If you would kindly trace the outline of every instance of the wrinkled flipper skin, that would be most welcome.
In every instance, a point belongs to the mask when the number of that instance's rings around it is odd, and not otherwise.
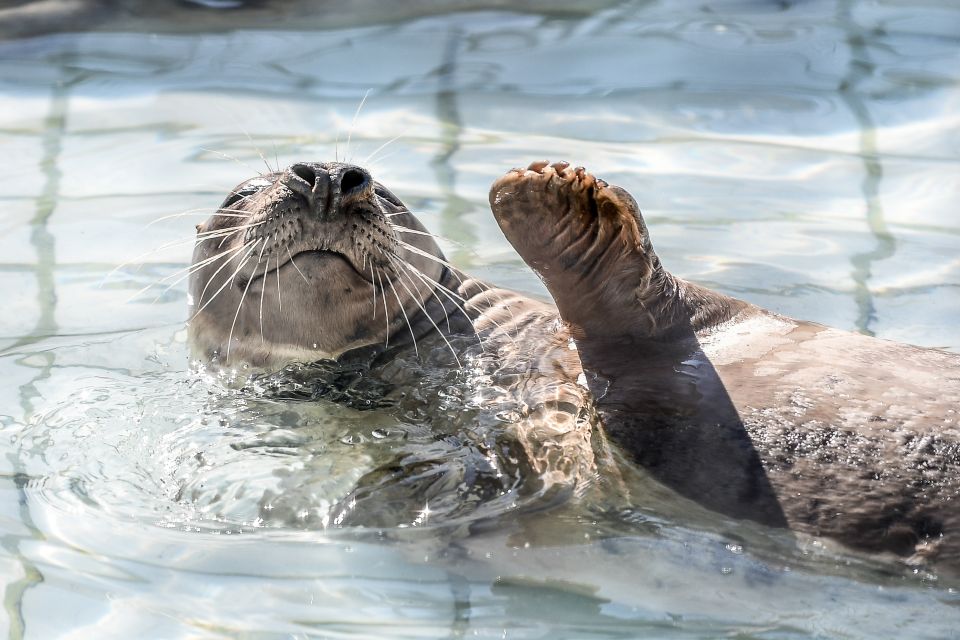
[[[788,319],[676,278],[661,266],[635,200],[626,192],[565,163],[538,162],[506,174],[491,187],[490,205],[506,237],[545,283],[573,337],[605,430],[632,458],[668,487],[722,514],[831,538],[859,550],[892,553],[912,563],[935,563],[938,569],[960,575],[960,355],[898,344]]]

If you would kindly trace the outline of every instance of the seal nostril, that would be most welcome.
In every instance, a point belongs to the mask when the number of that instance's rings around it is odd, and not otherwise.
[[[295,164],[288,169],[295,175],[305,181],[311,186],[315,184],[316,178],[316,174],[312,168],[307,165],[301,164]]]
[[[340,181],[341,193],[345,194],[355,190],[358,190],[366,184],[368,176],[365,172],[359,169],[348,169],[342,176]]]

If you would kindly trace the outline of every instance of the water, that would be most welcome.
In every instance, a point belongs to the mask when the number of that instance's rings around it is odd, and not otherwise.
[[[411,514],[410,527],[363,530],[338,528],[323,516],[361,477],[403,448],[435,440],[423,425],[384,410],[361,411],[325,400],[298,403],[241,391],[188,369],[183,330],[185,283],[135,293],[187,265],[194,216],[154,219],[219,203],[228,188],[264,167],[339,156],[363,163],[450,243],[443,247],[458,266],[482,278],[538,295],[543,287],[502,238],[486,206],[486,189],[499,172],[537,158],[569,159],[632,191],[641,205],[664,263],[674,272],[792,316],[921,345],[960,350],[960,218],[960,8],[947,2],[740,2],[721,4],[629,2],[563,16],[488,11],[411,17],[340,16],[334,28],[181,33],[132,32],[129,22],[103,22],[99,33],[52,35],[0,43],[1,238],[0,393],[0,574],[5,584],[0,624],[11,637],[529,637],[947,638],[960,629],[960,597],[940,580],[848,555],[807,539],[796,551],[777,536],[702,514],[635,477],[626,501],[601,480],[581,501],[536,513],[516,513],[507,503],[479,534],[432,520],[429,506]],[[453,444],[440,444],[439,455],[462,456],[467,469],[482,464]]]

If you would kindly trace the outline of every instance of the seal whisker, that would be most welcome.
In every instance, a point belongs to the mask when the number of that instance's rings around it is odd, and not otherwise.
[[[386,327],[385,338],[385,348],[389,346],[390,328],[390,322],[384,286],[379,268],[377,271],[377,278],[380,284],[381,294],[381,298],[383,303]]]
[[[433,238],[445,239],[438,235],[423,231],[412,229],[391,223],[387,223],[395,230],[401,233],[410,233],[410,234],[426,236]]]
[[[375,155],[381,151],[394,142],[398,140],[406,135],[406,130],[405,132],[394,137],[385,142],[378,147],[365,158],[361,164],[365,165],[371,162]]]
[[[464,306],[468,302],[464,298],[420,271],[412,265],[406,264],[407,268],[429,285],[432,285],[451,301],[455,308],[460,311],[469,322],[473,323],[473,319],[471,319]],[[491,317],[487,320],[498,329],[503,329],[502,325]],[[511,342],[515,342],[515,338],[505,330],[504,334]],[[483,341],[478,332],[476,335],[479,345],[484,346]],[[396,254],[392,254],[396,257],[399,258]]]
[[[209,286],[213,280],[231,261],[227,260],[216,269],[207,280],[203,289],[199,297],[196,301],[198,305],[202,301]],[[242,259],[245,260],[255,245],[257,241],[252,241],[242,245],[239,247],[234,249],[233,252],[234,253],[247,249],[249,249]],[[236,275],[237,271],[235,271],[234,276]],[[229,282],[230,278],[226,281]]]
[[[405,266],[405,261],[394,253],[384,253],[386,259],[395,265],[393,266]],[[419,286],[410,278],[408,273],[397,271],[397,276],[406,276],[411,284],[413,284],[416,289],[418,294],[422,295],[422,292]]]
[[[377,294],[376,285],[374,281],[375,276],[374,273],[374,268],[372,258],[370,261],[371,281],[373,293],[373,313],[372,318],[375,319],[377,308],[376,304],[377,300]]]
[[[275,269],[276,279],[277,277],[278,301],[278,311],[282,314],[282,303],[281,290],[280,267],[280,260],[278,255],[277,258],[277,265]]]
[[[109,271],[101,280],[97,287],[102,287],[112,276],[122,269],[132,264],[137,263],[153,255],[170,248],[190,242],[196,243],[197,237],[196,233],[173,241],[167,242],[149,251],[143,253],[133,258],[118,265]],[[137,266],[137,272],[143,265],[142,263]]]
[[[289,257],[289,261],[294,267],[303,279],[305,283],[309,284],[309,281],[305,275],[300,269],[296,263],[294,257],[290,252],[289,247],[285,247]]]
[[[227,154],[213,149],[203,147],[199,147],[200,150],[220,156],[223,159],[230,160],[245,168],[257,173],[261,176],[264,175],[246,163],[233,156]]]
[[[468,302],[456,293],[454,292],[437,281],[431,278],[415,267],[402,259],[399,255],[394,252],[390,252],[391,255],[404,263],[406,267],[419,276],[424,279],[431,285],[435,286],[445,292],[452,295],[456,298],[464,303]]]
[[[443,302],[436,293],[435,287],[430,287],[430,293],[439,303],[443,311],[448,332],[451,331],[450,319],[446,307]],[[406,274],[410,282],[413,283],[419,295],[422,292],[411,276],[412,272],[409,271],[412,267],[404,261],[394,254],[395,262],[405,269],[407,272]],[[427,283],[421,279],[421,282]]]
[[[398,278],[398,282],[407,292],[421,311],[443,340],[453,356],[456,362],[458,367],[462,368],[462,364],[455,350],[444,333],[428,313],[424,305],[413,293],[407,286],[402,279]],[[396,267],[398,266],[394,260],[388,257],[388,260]],[[401,272],[397,271],[397,275],[402,276]],[[448,323],[448,333],[450,331]]]
[[[226,279],[223,284],[211,297],[206,303],[201,306],[193,316],[191,320],[195,318],[200,313],[229,285],[244,266],[256,245],[263,241],[262,238],[243,246],[250,246],[246,253],[243,257],[240,264],[230,277]],[[208,280],[197,301],[198,305],[203,299],[206,291],[213,279],[230,261],[226,261],[214,273]]]
[[[128,303],[133,300],[150,289],[172,278],[181,276],[164,288],[150,304],[154,304],[175,286],[190,276],[202,269],[206,265],[242,250],[245,247],[241,246],[233,249],[226,250],[200,262],[179,270],[173,273],[163,277],[141,289],[127,300]]]
[[[249,133],[249,132],[240,125],[238,125],[241,130],[245,135],[263,162],[267,169],[269,173],[274,173],[279,170],[279,166],[276,171],[272,168],[271,168],[260,148],[258,147]],[[260,174],[261,176],[264,174]]]
[[[269,267],[269,257],[265,264],[263,276],[264,282],[262,283],[261,290],[259,313],[259,319],[261,338],[261,343],[264,343],[263,322],[263,300],[266,287],[265,284],[265,280]],[[262,260],[267,244],[268,243],[264,242],[259,253],[256,265],[254,266],[253,273],[255,273],[257,267]]]
[[[397,244],[409,251],[416,254],[431,260],[450,269],[453,274],[458,280],[462,281],[457,273],[456,268],[450,263],[421,249],[399,239],[396,239]]]
[[[186,273],[187,276],[199,270],[204,266],[225,256],[235,253],[243,248],[243,246],[225,250],[201,261],[186,267],[159,279],[156,283],[162,283],[180,274]]]
[[[259,310],[259,320],[261,339],[261,343],[264,344],[265,342],[263,324],[263,306],[266,287],[266,279],[269,268],[269,258],[265,264],[262,278],[263,282],[261,286],[261,290]]]
[[[241,210],[225,209],[220,209],[213,207],[204,207],[200,208],[189,209],[178,213],[162,216],[155,219],[146,224],[144,228],[148,228],[162,221],[170,219],[184,217],[190,215],[205,215],[209,216],[211,212],[215,212],[215,215],[227,217],[232,217],[247,218],[251,215]]]
[[[239,231],[256,227],[264,224],[268,221],[264,220],[259,222],[222,228],[196,234],[196,240],[200,241],[218,238],[222,237],[224,234],[228,236]]]
[[[218,247],[222,247],[226,239],[238,232],[247,229],[259,226],[268,222],[265,220],[263,221],[246,226],[235,227],[228,233],[222,237]],[[219,237],[221,236],[213,236],[213,238]],[[209,238],[203,238],[206,239],[211,239]]]
[[[378,164],[387,160],[400,151],[395,149],[384,155],[377,158],[372,162],[370,164],[371,167],[378,167]]]
[[[229,362],[229,357],[232,344],[232,338],[237,320],[247,292],[253,279],[254,278],[247,279],[247,281],[237,307],[228,337],[225,359]],[[241,264],[241,268],[245,265],[249,258]],[[253,265],[255,269],[259,264],[259,258],[257,265]]]
[[[259,265],[263,257],[267,244],[265,241],[264,243],[261,247],[260,253],[259,253],[257,261],[257,265]]]
[[[460,295],[408,264],[408,268],[414,271],[419,277],[424,278],[431,283],[453,302],[456,308],[462,312],[465,318],[472,323],[474,322],[467,313],[464,306],[469,302]],[[509,329],[492,317],[487,317],[487,321],[497,329],[502,330],[506,338],[515,344],[516,342],[516,336],[510,334]],[[512,311],[507,307],[505,307],[511,315],[511,319],[515,320]],[[478,340],[481,344],[484,344],[478,333],[477,336]],[[463,304],[458,304],[456,300],[458,300]]]
[[[353,131],[358,117],[372,89],[367,89],[356,110],[350,125],[344,153],[344,159],[347,160]]]
[[[219,238],[223,234],[229,236],[237,230],[242,230],[241,228],[229,227],[224,229],[220,229],[202,234],[194,234],[169,241],[128,261],[123,263],[108,273],[108,277],[120,269],[126,266],[167,249],[192,242],[195,244],[200,241]]]
[[[191,241],[195,241],[195,234],[189,237],[180,239],[166,243],[133,258],[118,265],[108,272],[102,279],[98,286],[101,286],[115,274],[122,269],[135,263],[139,263],[136,270],[139,270],[143,265],[141,261],[159,252]]]
[[[388,221],[388,224],[395,230],[400,233],[418,235],[429,237],[437,240],[441,240],[456,245],[460,247],[464,247],[464,245],[447,237],[421,230],[413,229],[392,223]]]
[[[404,319],[408,327],[413,343],[414,350],[417,357],[419,358],[419,353],[415,334],[412,327],[401,300],[392,281],[388,276],[387,281],[390,285]]]
[[[458,311],[472,324],[471,320],[463,307],[445,291],[443,286],[421,273],[413,266],[401,260],[397,256],[397,259],[400,263],[410,274],[414,275],[422,281],[426,286],[430,287],[430,293],[437,301],[443,311],[448,332],[451,332],[450,316],[447,309],[447,305],[441,299],[437,292],[438,287]],[[483,342],[479,334],[475,334],[482,349],[484,347]]]

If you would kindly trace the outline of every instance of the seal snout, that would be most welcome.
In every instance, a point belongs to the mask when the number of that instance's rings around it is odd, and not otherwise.
[[[282,175],[281,182],[292,191],[305,199],[313,212],[322,213],[335,211],[345,200],[362,195],[371,188],[372,182],[370,174],[365,170],[357,166],[338,163],[323,165],[319,164],[297,163],[290,166]]]

